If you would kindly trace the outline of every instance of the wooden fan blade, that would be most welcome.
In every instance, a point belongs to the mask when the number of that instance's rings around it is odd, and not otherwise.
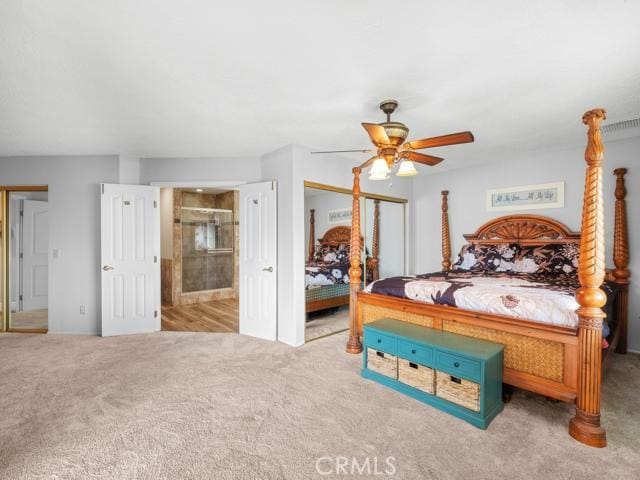
[[[415,150],[433,147],[437,147],[458,144],[469,143],[474,141],[474,137],[471,132],[465,131],[467,132],[461,132],[425,139],[408,142],[406,145],[410,148]]]
[[[445,159],[433,156],[411,151],[405,151],[400,153],[400,157],[415,162],[431,166],[435,166]]]
[[[374,155],[362,164],[360,166],[361,170],[362,169],[369,167],[378,156],[376,155]]]
[[[377,146],[384,145],[390,145],[391,143],[384,128],[377,124],[366,123],[362,123],[363,128],[364,127],[373,143]]]

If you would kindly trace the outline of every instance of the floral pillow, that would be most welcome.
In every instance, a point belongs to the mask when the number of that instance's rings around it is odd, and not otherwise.
[[[571,274],[577,272],[579,256],[579,246],[575,243],[568,243],[566,244],[551,244],[540,246],[522,246],[515,260],[513,271],[521,273],[558,273]]]
[[[330,246],[326,245],[317,247],[314,257],[314,262],[331,263],[345,263],[349,261],[349,256],[350,248],[348,244],[342,244],[338,246]]]
[[[484,271],[511,271],[514,266],[514,261],[518,253],[519,247],[514,244],[484,245],[467,244],[461,250],[458,256],[458,259],[453,266],[453,270]]]

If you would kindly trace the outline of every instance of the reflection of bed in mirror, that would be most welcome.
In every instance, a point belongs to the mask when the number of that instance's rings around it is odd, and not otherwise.
[[[349,304],[349,273],[350,263],[349,258],[350,248],[351,226],[337,226],[328,229],[318,241],[317,246],[315,240],[315,209],[310,209],[309,236],[309,245],[307,261],[305,267],[305,296],[307,313],[341,306]],[[373,222],[372,249],[367,254],[365,262],[366,270],[366,278],[368,282],[379,278],[378,266],[379,244],[379,218],[378,199],[376,205]]]

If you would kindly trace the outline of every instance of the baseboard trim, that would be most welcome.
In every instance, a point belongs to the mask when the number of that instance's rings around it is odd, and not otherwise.
[[[304,341],[300,342],[291,342],[280,338],[279,337],[278,342],[283,343],[287,345],[292,347],[297,348],[304,345],[305,343]]]
[[[66,335],[79,335],[94,336],[98,336],[101,334],[97,331],[65,331],[49,330],[47,334]]]

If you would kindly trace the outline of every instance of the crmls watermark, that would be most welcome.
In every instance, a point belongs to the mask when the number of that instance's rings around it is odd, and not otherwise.
[[[396,474],[396,459],[392,456],[381,458],[376,456],[372,457],[360,457],[362,458],[339,456],[334,457],[328,456],[324,456],[316,459],[316,471],[321,475],[365,475],[369,476],[373,475],[388,476],[392,476]]]

